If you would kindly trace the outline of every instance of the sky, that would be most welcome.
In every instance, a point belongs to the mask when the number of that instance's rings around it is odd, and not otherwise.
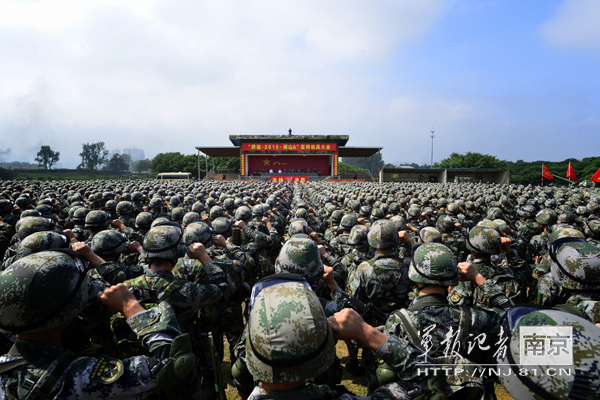
[[[162,151],[196,155],[195,146],[229,146],[229,135],[285,135],[290,127],[296,135],[350,135],[348,146],[382,146],[385,162],[429,164],[431,155],[430,130],[435,130],[433,162],[442,160],[452,153],[479,152],[512,161],[558,160],[600,156],[600,0],[477,0],[303,1],[79,0],[0,0],[0,161],[33,161],[42,144],[61,153],[60,167],[75,168],[80,162],[81,144],[104,141],[108,150],[136,146],[150,158]]]

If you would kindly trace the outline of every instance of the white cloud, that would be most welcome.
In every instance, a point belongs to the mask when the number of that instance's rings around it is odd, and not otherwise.
[[[565,48],[584,49],[600,49],[600,2],[596,0],[565,0],[558,10],[556,15],[550,20],[541,25],[540,30],[541,35],[549,42],[554,45]]]
[[[70,0],[14,1],[0,0],[0,52],[4,61],[0,64],[0,131],[13,156],[32,159],[31,147],[42,142],[61,152],[64,161],[76,164],[82,143],[103,140],[109,148],[136,146],[144,149],[149,156],[164,151],[194,152],[195,145],[228,145],[228,134],[284,134],[291,126],[298,134],[358,134],[368,127],[379,125],[371,118],[387,112],[386,102],[369,94],[370,86],[379,79],[365,71],[395,57],[403,44],[421,38],[446,11],[446,1],[252,1],[112,1]]]

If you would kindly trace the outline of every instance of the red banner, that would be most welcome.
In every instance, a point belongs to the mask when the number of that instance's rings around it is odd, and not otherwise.
[[[591,181],[596,182],[600,182],[600,167],[596,172],[590,179]]]
[[[337,151],[337,144],[335,143],[261,143],[242,143],[242,151]]]
[[[270,180],[273,182],[280,182],[297,183],[306,183],[307,181],[307,176],[270,176]]]
[[[338,175],[338,152],[334,153],[333,171],[333,175],[336,176]]]
[[[274,155],[259,155],[248,154],[247,164],[248,175],[260,174],[263,175],[271,175],[275,173],[279,173],[283,176],[301,176],[311,174],[318,174],[319,170],[322,176],[328,176],[330,173],[330,155],[294,155],[290,154]]]
[[[544,178],[553,180],[553,176],[549,169],[543,164],[542,165],[542,174]]]
[[[568,168],[566,177],[572,180],[577,181],[577,177],[573,168],[570,161]]]
[[[244,176],[245,174],[245,155],[242,151],[240,159],[241,172],[241,176]]]

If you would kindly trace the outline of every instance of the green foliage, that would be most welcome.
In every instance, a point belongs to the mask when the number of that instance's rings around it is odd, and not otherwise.
[[[149,171],[150,170],[151,160],[149,159],[143,159],[145,160],[132,161],[130,164],[130,170],[133,172],[139,171],[140,172],[145,171]]]
[[[198,159],[197,155],[184,155],[178,152],[171,152],[167,153],[159,153],[150,161],[150,169],[154,175],[165,172],[190,172],[194,177],[198,177]],[[201,162],[205,158],[201,157]],[[201,167],[203,167],[202,162]]]
[[[93,144],[86,143],[82,144],[83,148],[82,153],[79,154],[82,160],[81,164],[76,168],[81,169],[85,169],[96,170],[100,166],[106,163],[108,159],[109,151],[105,147],[105,143],[103,142],[91,143]]]
[[[9,169],[12,167],[34,167],[38,166],[38,164],[28,163],[30,162],[16,161],[12,161],[10,162],[0,162],[0,167]]]
[[[338,166],[338,170],[339,174],[363,174],[365,173],[363,168],[356,167],[339,161]]]
[[[339,170],[339,164],[343,163],[353,167],[357,167],[363,169],[370,169],[371,174],[375,175],[379,173],[378,172],[379,154],[377,153],[372,156],[367,158],[359,157],[345,157],[341,159],[338,165]],[[380,164],[382,168],[386,163],[382,158]],[[364,171],[360,171],[360,173],[364,173]]]
[[[42,145],[40,150],[37,154],[35,160],[39,165],[44,167],[44,169],[49,169],[60,160],[60,152],[52,151],[51,147]]]
[[[449,157],[433,165],[437,168],[498,168],[502,169],[507,168],[507,161],[497,159],[497,157],[474,152],[468,152],[465,154],[451,153]]]
[[[111,158],[104,168],[104,170],[122,172],[128,170],[129,164],[131,157],[126,154],[122,155],[114,153]]]
[[[527,162],[520,160],[516,162],[508,162],[507,165],[511,172],[510,179],[511,183],[527,185],[529,184],[537,185],[541,184],[542,166],[544,163],[554,176],[558,176],[566,179],[566,175],[569,163],[571,162],[579,181],[588,180],[597,171],[600,166],[600,157],[589,157],[581,160],[571,158],[558,162],[539,161]],[[568,183],[559,179],[554,179],[554,185],[568,185]],[[546,184],[552,182],[545,179],[544,182]]]
[[[11,180],[15,179],[16,175],[18,175],[14,171],[0,167],[0,179],[5,180]]]

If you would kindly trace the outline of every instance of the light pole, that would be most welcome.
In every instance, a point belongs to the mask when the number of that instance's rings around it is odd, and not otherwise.
[[[431,159],[430,168],[432,168],[433,162],[433,140],[435,137],[435,130],[432,128],[430,132],[431,132],[430,136],[432,140],[431,151]]]

